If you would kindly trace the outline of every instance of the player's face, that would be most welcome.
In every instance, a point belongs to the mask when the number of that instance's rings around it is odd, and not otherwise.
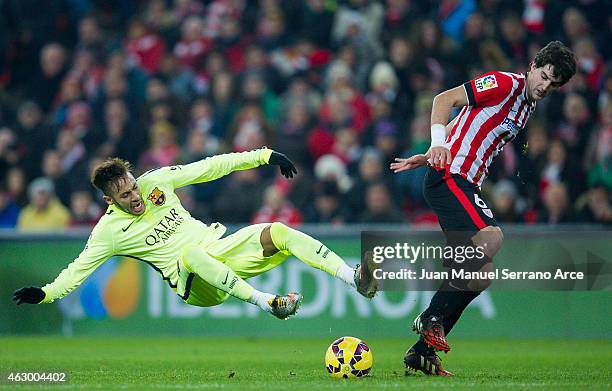
[[[117,181],[117,185],[112,187],[112,195],[103,197],[108,204],[114,204],[122,210],[133,215],[140,215],[144,213],[145,209],[145,204],[140,191],[138,184],[132,174],[128,173],[126,176]]]
[[[530,71],[527,79],[528,89],[527,88],[528,98],[532,101],[537,101],[544,98],[554,91],[561,87],[560,76],[553,77],[554,66],[548,64],[538,68],[532,63]]]

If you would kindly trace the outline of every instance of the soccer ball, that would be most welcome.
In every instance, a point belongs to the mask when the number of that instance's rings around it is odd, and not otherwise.
[[[373,362],[372,352],[365,342],[355,337],[345,336],[334,341],[327,350],[325,357],[325,363],[327,371],[335,378],[352,378],[365,376],[370,372]]]

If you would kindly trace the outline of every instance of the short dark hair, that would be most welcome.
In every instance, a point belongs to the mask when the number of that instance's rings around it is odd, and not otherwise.
[[[108,158],[95,168],[91,178],[91,183],[97,188],[102,191],[105,195],[110,196],[110,186],[117,183],[118,180],[126,176],[130,172],[132,171],[132,165],[127,161],[116,157],[114,158]]]
[[[534,62],[536,68],[539,68],[549,64],[553,66],[553,77],[558,78],[559,76],[561,85],[567,83],[576,72],[576,58],[573,52],[560,41],[552,41],[538,51],[535,57]]]

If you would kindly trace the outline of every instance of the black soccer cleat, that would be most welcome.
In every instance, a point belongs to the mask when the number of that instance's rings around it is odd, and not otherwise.
[[[444,369],[440,359],[434,351],[429,355],[424,356],[416,352],[414,348],[410,348],[406,353],[404,357],[404,363],[406,368],[415,371],[420,371],[427,375],[434,376],[454,376],[454,374]]]
[[[451,348],[446,339],[444,328],[441,317],[432,315],[425,318],[421,314],[414,320],[413,327],[413,331],[422,336],[423,340],[427,346],[437,351],[444,351],[446,354]]]

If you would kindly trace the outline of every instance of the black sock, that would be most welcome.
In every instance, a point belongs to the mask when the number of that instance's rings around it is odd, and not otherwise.
[[[462,298],[461,303],[456,306],[454,313],[448,315],[443,318],[443,324],[446,336],[448,335],[456,323],[459,319],[462,313],[465,309],[481,292],[466,291],[456,292]]]
[[[449,281],[444,281],[444,282],[432,298],[429,306],[423,313],[423,319],[424,319],[430,316],[435,316],[445,318],[454,314],[460,308],[465,308],[462,307],[465,300],[462,294],[464,291],[449,283]]]
[[[448,310],[450,304],[457,300],[457,291],[452,291],[446,290],[441,287],[434,295],[431,300],[428,308],[423,312],[422,317],[423,319],[427,318],[431,316],[444,317],[448,314],[450,314]]]

